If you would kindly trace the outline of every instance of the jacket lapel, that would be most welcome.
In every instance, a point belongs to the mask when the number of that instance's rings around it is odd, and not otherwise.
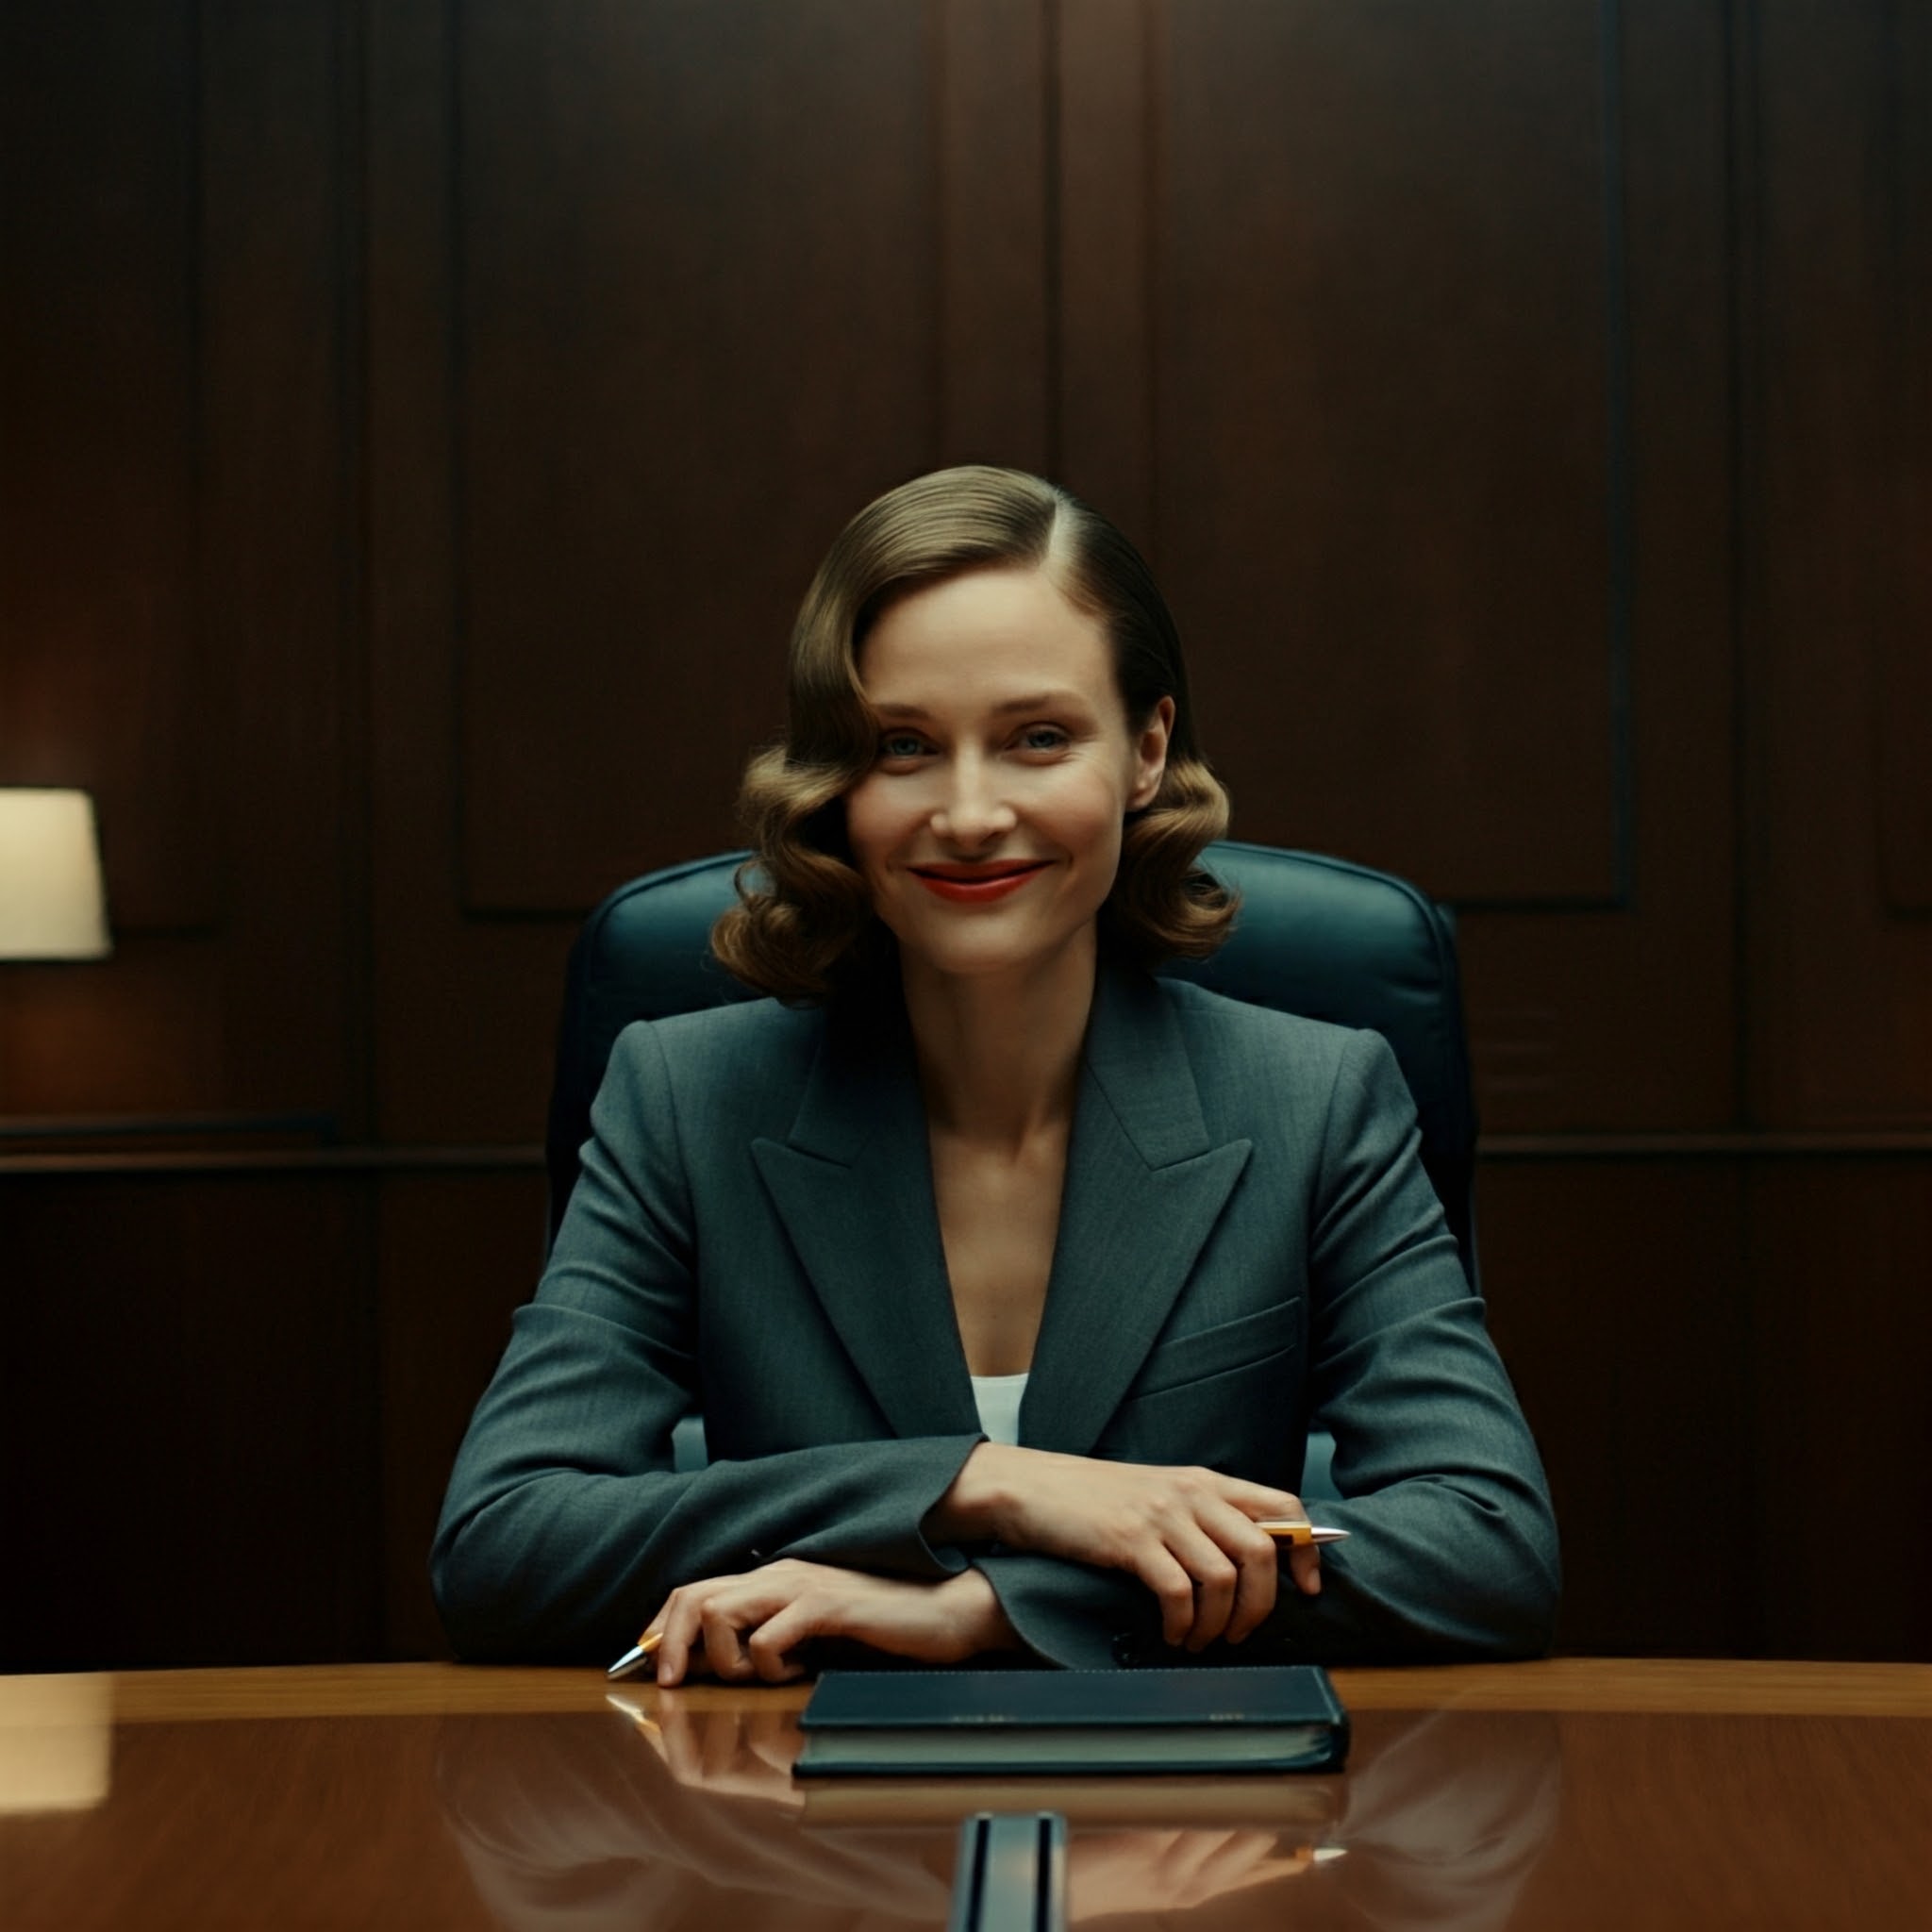
[[[927,1132],[909,1037],[902,1018],[882,1025],[835,1008],[829,1014],[807,1090],[787,1142],[760,1139],[752,1144],[761,1178],[822,1306],[890,1424],[901,1438],[974,1433],[979,1424],[953,1306],[934,1198]]]
[[[1177,1020],[1153,978],[1130,965],[1102,964],[1087,1037],[1048,1292],[1020,1423],[1024,1444],[1088,1454],[1146,1358],[1250,1155],[1249,1141],[1211,1145]],[[822,1306],[891,1425],[901,1438],[974,1432],[979,1426],[948,1282],[934,1195],[928,1137],[909,1034],[892,998],[888,1024],[832,1009],[789,1141],[757,1140],[752,1148],[762,1180]]]
[[[1251,1141],[1210,1142],[1177,1018],[1152,977],[1129,966],[1103,965],[1096,982],[1048,1294],[1020,1421],[1023,1443],[1074,1454],[1088,1454],[1143,1363],[1250,1156]]]

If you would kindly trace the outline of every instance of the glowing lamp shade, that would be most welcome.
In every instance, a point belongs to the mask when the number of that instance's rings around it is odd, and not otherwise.
[[[104,958],[111,951],[106,918],[104,887],[92,798],[80,791],[0,788],[0,959],[73,959]]]

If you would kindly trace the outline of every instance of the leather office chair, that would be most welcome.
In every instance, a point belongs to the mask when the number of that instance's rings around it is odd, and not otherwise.
[[[1451,914],[1403,880],[1336,858],[1224,841],[1203,853],[1205,867],[1241,891],[1242,906],[1234,936],[1211,958],[1160,969],[1231,997],[1383,1034],[1393,1049],[1419,1109],[1424,1164],[1446,1212],[1472,1290],[1479,1292],[1474,1229],[1473,1175],[1476,1127]],[[546,1142],[552,1239],[575,1182],[591,1104],[618,1033],[630,1023],[756,996],[719,966],[708,951],[708,928],[731,900],[740,851],[649,874],[616,890],[590,917],[570,956]],[[1319,1427],[1310,1439],[1303,1492],[1317,1498],[1335,1494],[1327,1474],[1332,1443]],[[694,1417],[678,1431],[679,1467],[702,1466],[702,1435]]]

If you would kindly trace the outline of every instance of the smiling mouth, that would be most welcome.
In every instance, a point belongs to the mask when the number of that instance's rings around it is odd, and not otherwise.
[[[921,876],[962,883],[977,883],[1018,876],[1042,868],[1047,861],[991,861],[977,863],[942,862],[911,868]]]
[[[923,885],[939,896],[966,903],[988,901],[1002,898],[1047,867],[1048,861],[1011,861],[978,864],[942,863],[910,869]]]

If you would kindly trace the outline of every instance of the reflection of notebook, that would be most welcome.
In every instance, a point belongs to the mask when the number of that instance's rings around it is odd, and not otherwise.
[[[1322,1846],[1317,1858],[1326,1859],[1342,1806],[1341,1778],[1323,1775],[1257,1776],[1208,1774],[1175,1778],[1158,1774],[1093,1777],[1058,1774],[976,1777],[971,1787],[970,1806],[1005,1813],[1058,1810],[1075,1830],[1147,1826],[1173,1829],[1257,1829],[1277,1835],[1284,1846]],[[957,1826],[962,1812],[961,1778],[917,1772],[898,1776],[818,1775],[793,1787],[803,1800],[798,1821],[807,1831],[864,1827]]]
[[[924,1774],[927,1776],[1308,1772],[1339,1769],[1347,1754],[1348,1719],[1323,1669],[1307,1665],[1203,1670],[1072,1671],[826,1672],[800,1720],[807,1742],[794,1769],[799,1776]]]

